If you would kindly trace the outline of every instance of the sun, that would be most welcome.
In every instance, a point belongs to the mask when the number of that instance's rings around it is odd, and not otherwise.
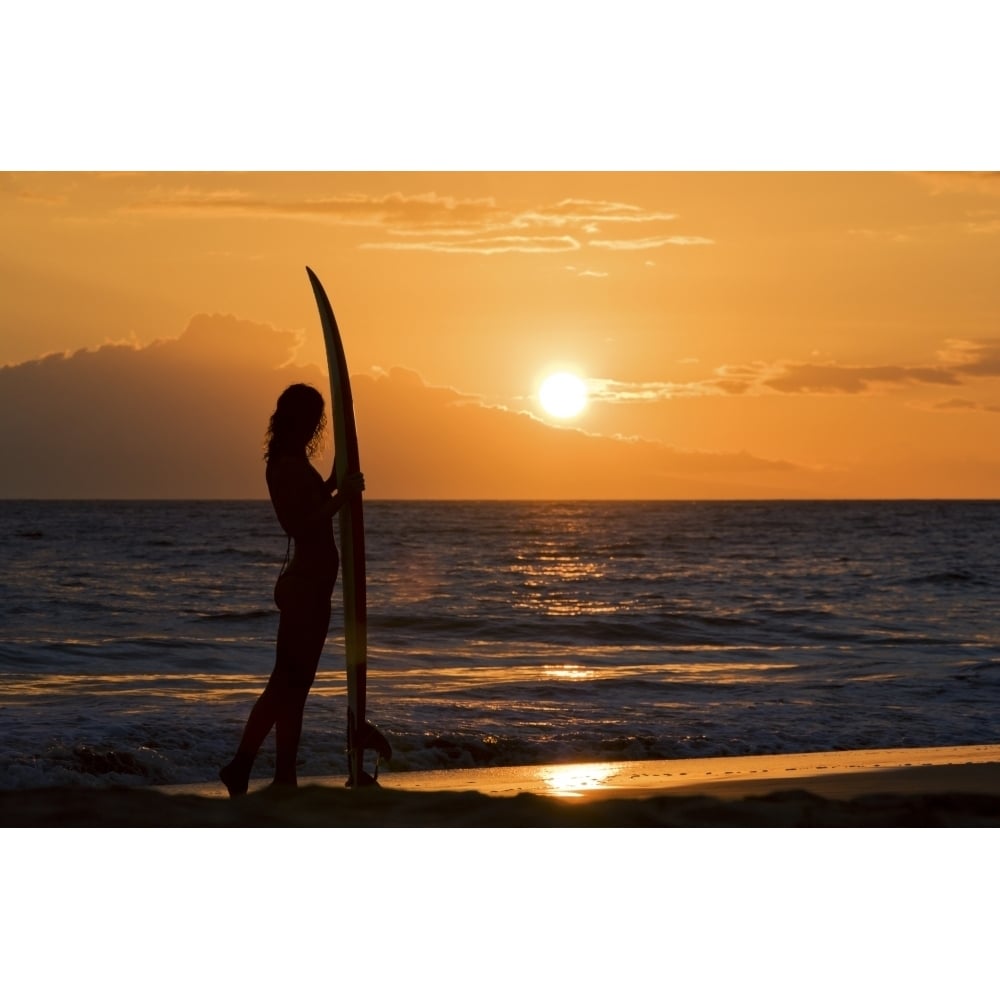
[[[577,416],[587,405],[587,390],[584,381],[577,376],[567,372],[557,372],[545,378],[540,387],[539,400],[544,410],[551,416],[562,419]]]

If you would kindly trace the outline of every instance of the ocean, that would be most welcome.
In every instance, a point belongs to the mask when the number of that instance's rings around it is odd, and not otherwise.
[[[395,747],[389,770],[671,758],[1000,742],[1000,502],[436,502],[366,501],[369,617],[369,715]],[[0,789],[211,782],[238,742],[246,715],[270,672],[277,618],[271,592],[287,546],[268,502],[4,501],[0,503]],[[344,774],[345,680],[339,581],[331,633],[307,707],[300,757],[301,776]],[[273,764],[273,735],[263,749],[254,777],[268,777]]]

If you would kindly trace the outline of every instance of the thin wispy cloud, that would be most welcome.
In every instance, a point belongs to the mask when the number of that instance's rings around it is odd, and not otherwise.
[[[560,253],[576,251],[580,248],[579,242],[572,236],[508,236],[462,241],[386,242],[362,243],[360,249],[433,252],[439,253],[491,255],[509,253]]]
[[[712,245],[714,240],[702,237],[661,235],[631,239],[593,240],[587,241],[590,246],[613,250],[647,250],[670,245],[687,246]]]
[[[378,196],[350,194],[310,199],[276,199],[262,198],[236,189],[203,191],[186,187],[174,191],[153,193],[150,197],[130,203],[125,210],[131,212],[166,214],[231,215],[265,218],[287,218],[361,226],[468,225],[473,222],[481,226],[501,217],[492,198],[460,199],[430,192],[409,196],[398,192]]]
[[[559,253],[588,247],[600,250],[642,250],[712,244],[711,238],[662,233],[662,227],[678,218],[675,213],[617,201],[571,199],[530,207],[499,207],[494,198],[457,198],[432,192],[410,195],[394,192],[379,196],[353,194],[307,199],[266,198],[235,189],[203,190],[185,187],[172,191],[158,190],[125,206],[125,212],[165,215],[266,218],[379,229],[385,238],[366,239],[360,249],[454,254]],[[660,230],[652,235],[647,231],[652,225]]]
[[[616,202],[592,201],[573,199],[566,199],[554,205],[517,213],[512,220],[514,225],[580,226],[584,227],[617,224],[630,224],[672,221],[677,217],[675,213],[645,210],[639,206]]]
[[[711,395],[720,395],[724,392],[710,381],[653,381],[635,382],[598,378],[589,378],[586,382],[589,397],[594,401],[614,404],[652,402],[672,399]]]
[[[993,404],[962,398],[951,398],[933,403],[929,408],[935,411],[944,412],[973,412],[1000,413],[1000,404]]]
[[[579,270],[575,265],[568,264],[564,267],[568,271],[574,273],[579,277],[586,278],[603,278],[608,277],[609,272],[590,269]]]

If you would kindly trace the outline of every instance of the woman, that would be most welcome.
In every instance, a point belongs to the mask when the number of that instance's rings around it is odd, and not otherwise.
[[[333,477],[325,481],[309,461],[321,445],[325,426],[323,398],[317,390],[303,383],[289,386],[280,396],[266,436],[266,476],[270,497],[279,523],[294,544],[293,556],[277,580],[274,597],[280,611],[274,668],[267,685],[251,711],[238,749],[232,761],[220,770],[220,777],[233,797],[246,793],[255,756],[273,726],[276,730],[275,785],[297,786],[296,763],[306,698],[315,676],[330,622],[330,601],[339,566],[332,519],[350,498],[365,490],[362,474],[348,475],[338,491]]]

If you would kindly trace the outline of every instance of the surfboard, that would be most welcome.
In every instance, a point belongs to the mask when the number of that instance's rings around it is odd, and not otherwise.
[[[356,788],[374,781],[363,769],[365,746],[375,748],[380,758],[389,759],[392,751],[385,739],[366,719],[367,683],[367,600],[364,521],[362,497],[358,493],[341,508],[339,516],[341,569],[344,618],[347,684],[347,743],[349,786]],[[348,474],[361,472],[353,400],[342,340],[332,307],[321,283],[313,271],[306,267],[319,311],[324,337],[328,365],[335,449],[332,476],[339,485]]]

